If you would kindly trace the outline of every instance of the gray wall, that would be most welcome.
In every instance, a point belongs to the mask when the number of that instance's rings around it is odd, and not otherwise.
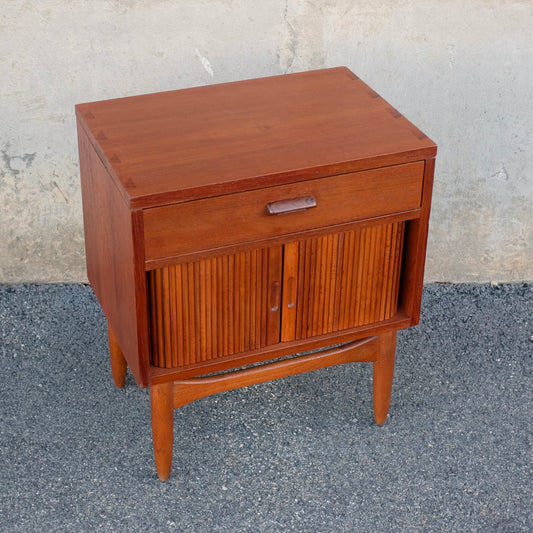
[[[73,104],[80,102],[341,65],[349,67],[439,144],[426,276],[426,281],[504,281],[533,280],[533,0],[316,0],[172,0],[4,0],[0,14],[0,257],[0,282],[85,280],[81,202]]]

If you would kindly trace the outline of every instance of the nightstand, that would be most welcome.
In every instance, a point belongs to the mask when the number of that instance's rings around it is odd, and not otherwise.
[[[378,425],[386,422],[394,368],[396,330],[418,324],[436,145],[346,67],[299,73],[76,105],[88,277],[108,321],[112,372],[117,387],[123,385],[128,366],[140,387],[150,387],[154,452],[159,479],[167,480],[171,469],[174,409],[211,394],[342,363],[373,361],[374,416]]]

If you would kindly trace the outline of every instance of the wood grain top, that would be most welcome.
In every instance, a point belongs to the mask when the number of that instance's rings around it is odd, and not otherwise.
[[[436,145],[377,94],[345,67],[328,69],[81,104],[76,106],[77,117],[131,207],[147,207],[293,182],[317,177],[414,161],[436,156]]]

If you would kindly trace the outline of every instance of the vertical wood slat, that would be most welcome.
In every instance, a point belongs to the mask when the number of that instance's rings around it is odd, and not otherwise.
[[[297,262],[298,292],[296,309],[288,313],[284,300],[282,321],[283,341],[301,339],[381,321],[391,318],[397,310],[403,244],[404,222],[379,225],[348,232],[303,240],[289,245],[298,248],[285,258],[285,270],[293,271],[295,267],[287,262],[292,260]],[[294,316],[295,324],[286,324],[285,320]],[[292,337],[286,332],[295,332]]]
[[[319,256],[317,248],[317,239],[311,239],[309,248],[306,253],[310,254],[310,265],[308,281],[309,298],[308,303],[308,316],[307,323],[303,325],[307,330],[306,338],[313,335],[313,331],[315,311],[316,289],[318,285],[316,281],[317,275],[317,260]]]
[[[267,261],[268,269],[267,267],[268,281],[267,285],[270,294],[268,295],[267,326],[267,336],[266,343],[269,345],[279,342],[280,336],[281,302],[281,285],[282,281],[281,276],[283,268],[283,246],[277,246],[268,249],[269,253]]]
[[[186,365],[196,361],[196,347],[198,343],[196,333],[197,316],[194,309],[200,307],[195,304],[195,298],[194,265],[192,262],[187,265],[187,285],[186,290],[188,294],[188,311],[189,319],[186,324],[189,326],[186,330],[184,327],[184,334],[190,338],[190,342],[189,351],[185,353]]]
[[[368,250],[369,236],[369,230],[365,230],[356,233],[355,238],[359,237],[357,247],[354,245],[352,252],[356,257],[357,273],[353,283],[353,290],[354,294],[352,302],[350,304],[350,313],[346,327],[347,329],[353,323],[355,323],[356,319],[364,308],[362,302],[364,302],[364,259],[368,257],[364,250]]]
[[[282,291],[282,301],[284,302],[283,311],[283,317],[281,323],[281,341],[291,340],[295,338],[296,317],[298,288],[298,275],[300,252],[299,247],[299,243],[290,243],[284,246],[284,261]]]
[[[342,259],[341,278],[340,286],[341,286],[339,297],[340,301],[339,307],[339,311],[338,329],[345,329],[348,327],[349,307],[349,303],[352,299],[348,297],[348,291],[352,292],[354,288],[352,281],[353,271],[353,264],[354,254],[352,254],[354,233],[350,232],[343,235],[344,239],[344,247]]]
[[[298,293],[296,305],[297,305],[297,309],[300,309],[302,314],[304,315],[302,319],[296,322],[295,338],[301,338],[304,333],[302,330],[302,325],[306,323],[306,315],[308,307],[306,304],[308,293],[307,289],[308,285],[308,276],[310,259],[309,254],[306,253],[307,241],[302,241],[304,242],[298,243],[299,255],[298,259],[299,263],[300,274],[298,277]]]
[[[282,246],[268,248],[169,266],[147,272],[147,277],[151,340],[151,363],[156,366],[170,368],[202,362],[279,342],[280,335]]]

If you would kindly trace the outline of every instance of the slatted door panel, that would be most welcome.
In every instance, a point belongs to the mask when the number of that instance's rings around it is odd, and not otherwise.
[[[282,246],[268,248],[210,258],[161,268],[147,272],[151,337],[151,363],[158,367],[171,368],[189,365],[255,349],[279,342],[281,276],[282,266]]]
[[[392,317],[397,309],[404,230],[404,221],[390,224],[368,227],[358,230],[299,241],[285,246],[282,341],[301,339],[382,321]]]

